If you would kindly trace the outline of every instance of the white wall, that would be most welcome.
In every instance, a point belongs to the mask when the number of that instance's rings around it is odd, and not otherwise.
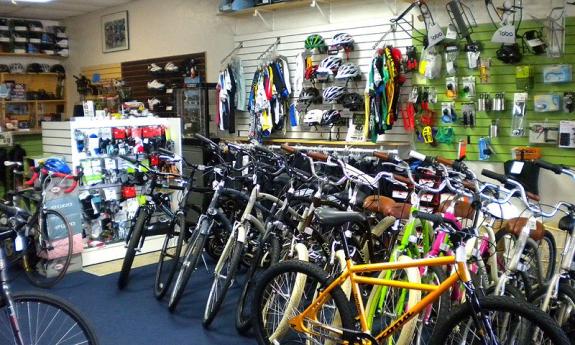
[[[106,64],[166,56],[202,52],[206,51],[207,63],[207,80],[212,82],[216,80],[220,60],[233,45],[233,19],[216,16],[218,2],[211,0],[139,0],[120,6],[82,16],[71,18],[65,21],[70,37],[70,56],[66,62],[68,74],[66,89],[67,88],[68,110],[71,114],[73,103],[79,100],[72,75],[77,75],[83,66]],[[102,54],[101,23],[101,15],[128,10],[130,34],[130,49],[126,51]]]

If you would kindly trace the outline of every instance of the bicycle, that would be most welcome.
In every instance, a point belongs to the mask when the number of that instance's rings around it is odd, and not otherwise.
[[[75,308],[60,298],[43,292],[21,292],[12,294],[9,287],[7,272],[7,263],[3,247],[0,245],[0,311],[0,344],[31,345],[77,344],[98,345],[99,343],[91,325]],[[9,226],[0,226],[0,241],[11,239],[21,243],[26,243],[23,238],[28,227],[27,212],[19,208],[0,204],[0,211],[9,217]]]
[[[82,176],[81,172],[76,176],[72,175],[66,163],[58,159],[49,159],[44,162],[40,162],[39,166],[31,168],[33,174],[31,179],[24,184],[31,187],[39,180],[40,192],[30,188],[26,189],[20,188],[8,193],[11,197],[8,205],[15,206],[22,204],[26,205],[26,210],[22,210],[19,214],[26,222],[24,235],[17,243],[17,252],[24,248],[20,256],[23,260],[24,270],[29,281],[38,287],[51,288],[63,279],[69,267],[73,253],[81,252],[83,245],[81,234],[74,234],[71,225],[63,214],[57,210],[47,207],[47,193],[63,191],[64,195],[75,190]],[[21,167],[23,163],[17,162],[5,162],[5,166]],[[62,187],[65,181],[72,181],[71,185]]]
[[[346,268],[341,274],[330,276],[318,267],[306,262],[290,261],[279,263],[265,272],[256,287],[254,308],[257,312],[255,326],[257,338],[260,344],[282,344],[285,336],[304,337],[308,341],[319,343],[362,344],[377,344],[393,335],[403,326],[455,285],[461,282],[465,290],[467,302],[435,328],[430,344],[443,344],[449,341],[451,336],[457,337],[456,332],[463,331],[464,342],[467,336],[475,337],[475,341],[485,344],[498,344],[497,336],[506,336],[495,332],[503,331],[500,326],[508,325],[514,328],[510,334],[520,336],[520,343],[525,343],[533,336],[537,336],[536,342],[547,339],[554,344],[564,344],[569,340],[552,319],[532,306],[501,296],[483,296],[476,291],[467,266],[466,240],[477,235],[472,228],[461,229],[458,223],[442,216],[417,212],[413,216],[432,222],[448,231],[457,248],[454,256],[383,263],[357,265],[352,262],[344,228],[339,233],[345,254]],[[374,336],[370,334],[359,284],[390,287],[428,292],[419,302],[410,306],[402,315],[392,321],[380,332]],[[362,275],[390,270],[414,269],[452,264],[457,269],[439,285],[380,279]],[[330,210],[319,214],[320,222],[345,224],[362,215]],[[523,189],[513,189],[500,200],[486,195],[492,202],[505,203],[516,193],[525,193]],[[355,311],[340,286],[351,281],[351,288]],[[503,318],[492,317],[498,312],[507,313]],[[479,328],[480,338],[472,327]],[[447,186],[454,189],[446,176]],[[356,328],[356,320],[359,320],[359,332]],[[296,332],[288,335],[289,328]],[[318,296],[313,297],[318,290]],[[288,337],[288,342],[294,339]]]

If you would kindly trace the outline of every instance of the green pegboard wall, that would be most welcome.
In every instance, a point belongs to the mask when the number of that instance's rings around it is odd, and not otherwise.
[[[440,125],[441,102],[455,101],[455,107],[458,118],[458,123],[452,125],[457,139],[467,140],[468,135],[472,143],[467,145],[467,160],[479,160],[479,151],[478,142],[480,137],[488,137],[489,129],[492,120],[499,119],[499,136],[491,140],[492,146],[497,154],[491,156],[489,162],[503,162],[511,159],[511,152],[513,147],[522,146],[532,146],[541,148],[543,159],[551,162],[575,166],[575,149],[559,148],[555,145],[529,145],[528,126],[529,122],[550,122],[557,123],[561,120],[575,120],[575,113],[570,114],[561,112],[538,113],[533,111],[533,96],[542,93],[558,92],[562,96],[564,91],[575,91],[575,82],[563,84],[544,84],[542,70],[544,66],[556,64],[572,64],[575,69],[575,18],[571,17],[566,19],[566,37],[565,54],[560,58],[550,58],[545,55],[536,56],[526,52],[518,66],[525,65],[530,65],[534,67],[535,77],[534,87],[528,91],[529,95],[526,116],[526,137],[511,137],[511,130],[513,93],[525,91],[516,88],[515,71],[515,65],[507,65],[496,59],[496,51],[501,45],[489,42],[495,29],[492,24],[482,24],[475,28],[471,38],[475,41],[480,41],[482,45],[481,58],[491,58],[490,79],[489,83],[481,83],[478,70],[467,69],[467,59],[465,53],[460,51],[457,61],[457,75],[460,89],[462,76],[476,76],[476,95],[483,93],[489,93],[492,99],[497,92],[505,92],[505,112],[476,112],[475,128],[465,128],[461,123],[461,108],[463,103],[474,102],[477,109],[477,96],[473,100],[461,97],[461,93],[456,100],[447,99],[445,85],[445,59],[443,55],[442,77],[434,80],[425,80],[419,73],[414,74],[413,85],[432,86],[436,88],[438,96],[437,104],[431,104],[430,108],[436,112],[435,125]],[[416,140],[416,150],[429,155],[441,155],[450,158],[457,158],[457,143],[432,146]],[[526,30],[541,28],[541,24],[533,21],[525,21],[521,25],[518,37]],[[419,43],[418,52],[422,49]],[[462,41],[458,46],[462,47]]]

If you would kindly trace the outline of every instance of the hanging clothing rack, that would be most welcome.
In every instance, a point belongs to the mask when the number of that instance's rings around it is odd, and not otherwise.
[[[243,48],[243,41],[241,41],[236,47],[221,60],[221,64],[223,65],[226,60],[230,57],[237,51],[242,48]]]
[[[397,31],[397,23],[392,23],[390,29],[381,36],[374,44],[372,49],[376,49],[379,45],[380,43],[384,41],[389,34],[394,33]]]
[[[265,55],[277,47],[278,44],[279,46],[280,41],[280,37],[277,37],[275,42],[270,45],[258,58],[258,60],[262,59]]]

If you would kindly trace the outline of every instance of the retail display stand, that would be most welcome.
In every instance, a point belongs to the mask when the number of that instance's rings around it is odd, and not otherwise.
[[[60,122],[44,122],[42,130],[42,138],[44,150],[44,156],[55,156],[64,157],[71,167],[86,166],[86,161],[93,161],[102,160],[102,168],[107,169],[106,162],[114,161],[118,162],[122,160],[114,155],[79,152],[77,143],[78,133],[87,133],[116,128],[134,128],[152,126],[161,126],[169,130],[170,138],[174,144],[173,150],[178,155],[182,154],[181,135],[181,118],[149,118],[138,118],[119,120],[99,120],[83,118],[76,118],[72,121]],[[108,240],[90,241],[90,245],[85,248],[82,254],[82,258],[84,266],[123,258],[125,253],[124,240],[126,227],[130,225],[128,219],[133,216],[132,211],[123,213],[124,221],[119,232]],[[95,183],[86,183],[80,189],[80,198],[82,198],[82,192],[99,194],[105,199],[106,193],[120,193],[121,183],[106,183],[102,182]],[[164,235],[148,236],[141,251],[142,253],[155,251],[160,249],[163,242]],[[90,220],[86,213],[83,218],[86,223],[103,221],[97,217],[92,216]],[[112,219],[113,223],[122,221],[117,219]],[[175,203],[178,198],[174,195],[173,199]],[[181,162],[178,167],[182,172]],[[103,214],[100,218],[107,218]]]

